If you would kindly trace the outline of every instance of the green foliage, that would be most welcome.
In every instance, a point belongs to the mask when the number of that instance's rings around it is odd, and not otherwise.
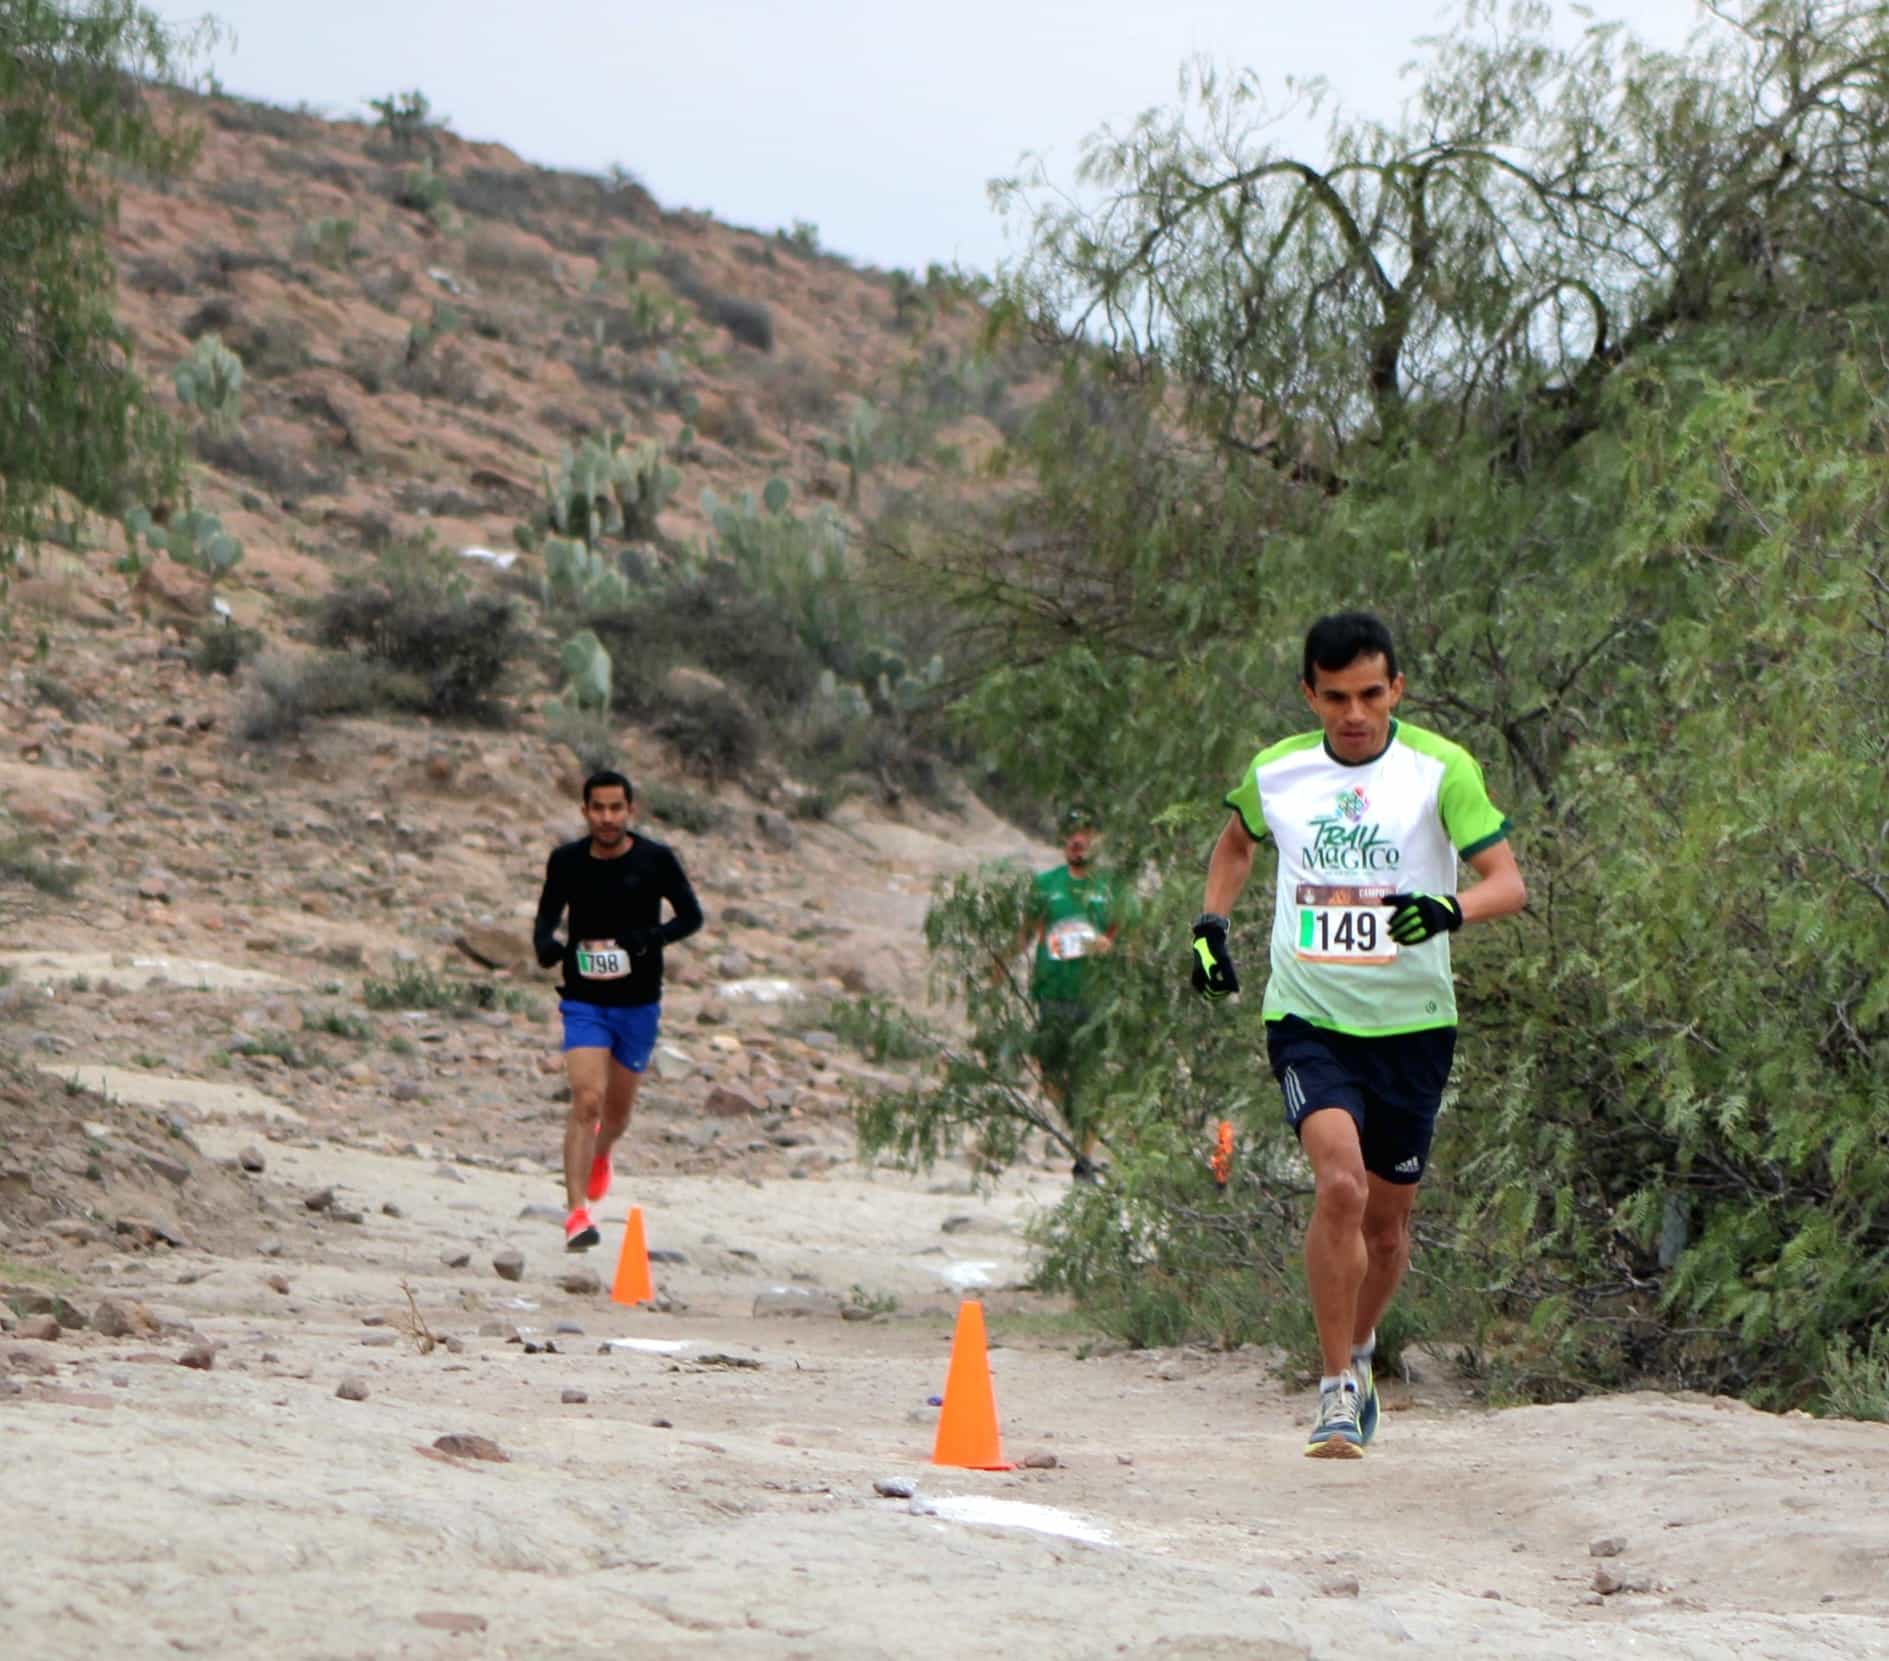
[[[1760,0],[1683,59],[1641,52],[1607,29],[1564,49],[1530,35],[1467,31],[1440,44],[1406,129],[1339,125],[1323,166],[1268,152],[1253,82],[1203,84],[1199,115],[1159,115],[1093,145],[1077,207],[1034,193],[1035,249],[999,304],[1039,339],[1070,338],[1058,387],[1002,458],[1018,489],[985,516],[916,526],[903,552],[962,617],[975,668],[952,713],[991,777],[1111,803],[1113,863],[1158,874],[1145,918],[1111,957],[1115,996],[1093,1032],[1099,1112],[1116,1167],[1105,1205],[1079,1194],[1048,1223],[1046,1276],[1131,1337],[1291,1335],[1307,1178],[1279,1118],[1254,1009],[1206,1011],[1185,991],[1186,933],[1227,786],[1259,745],[1309,725],[1295,686],[1303,628],[1322,612],[1365,603],[1393,623],[1411,685],[1403,713],[1466,744],[1515,822],[1530,914],[1457,937],[1464,1038],[1425,1196],[1410,1297],[1433,1341],[1460,1347],[1491,1391],[1542,1398],[1643,1381],[1740,1392],[1767,1404],[1872,1399],[1873,1333],[1889,1295],[1889,728],[1872,714],[1889,703],[1889,390],[1879,278],[1889,213],[1861,181],[1889,149],[1889,112],[1864,88],[1889,49],[1883,14]],[[1042,1108],[1014,1057],[1024,1013],[977,965],[1010,938],[1010,879],[942,897],[934,958],[970,1026],[916,1090],[862,1108],[867,1140],[919,1159],[968,1143],[994,1162],[1014,1155]],[[1235,917],[1234,950],[1256,992],[1264,977],[1271,876],[1264,857]],[[1207,1125],[1224,1116],[1241,1128],[1234,1184],[1202,1185]]]
[[[529,997],[518,989],[500,986],[490,981],[459,980],[444,975],[416,962],[397,964],[390,978],[369,977],[363,981],[362,1000],[368,1009],[466,1013],[497,1009],[515,1011],[529,1006]]]
[[[576,538],[553,536],[544,538],[537,551],[542,553],[544,564],[542,591],[546,606],[585,613],[627,607],[631,601],[630,589],[619,562]]]
[[[321,264],[335,270],[345,270],[358,257],[355,242],[357,223],[354,218],[324,216],[310,224],[303,233],[303,241],[309,253]]]
[[[410,708],[438,716],[492,720],[500,713],[497,699],[513,661],[526,645],[514,604],[504,597],[470,591],[450,552],[426,541],[393,546],[365,578],[336,588],[321,602],[314,621],[318,643],[342,651],[382,674],[379,687],[392,706]]]
[[[137,500],[164,500],[176,487],[175,436],[136,371],[128,335],[114,315],[115,269],[105,235],[115,210],[114,179],[122,170],[162,178],[187,165],[197,136],[143,96],[141,83],[176,80],[194,47],[145,6],[123,3],[76,8],[53,0],[10,0],[0,24],[0,159],[6,181],[6,236],[0,240],[0,291],[5,293],[5,327],[0,329],[0,603],[21,549],[40,535],[43,515],[61,495],[113,516]]]
[[[417,166],[405,169],[393,183],[390,196],[397,205],[421,214],[438,230],[446,232],[457,228],[458,217],[451,201],[450,187],[430,155]]]
[[[258,631],[242,627],[219,618],[200,625],[191,653],[192,666],[199,674],[232,677],[262,649],[263,637]]]
[[[411,152],[425,145],[430,149],[435,147],[434,128],[438,125],[433,118],[430,102],[421,91],[415,89],[368,101],[369,107],[377,114],[379,130],[386,134],[395,149],[402,152]]]
[[[855,398],[844,426],[838,434],[824,436],[820,442],[821,449],[829,458],[843,463],[847,470],[846,506],[850,509],[858,509],[861,482],[866,473],[881,461],[888,458],[882,440],[882,419],[877,410],[864,398]]]
[[[77,892],[80,874],[79,868],[56,863],[43,857],[36,838],[24,834],[0,838],[0,884],[21,884],[53,897],[70,898]]]
[[[819,230],[815,223],[802,219],[795,219],[790,227],[777,232],[777,237],[802,256],[810,258],[820,254]]]
[[[819,1025],[870,1060],[879,1063],[925,1059],[934,1049],[893,1004],[881,999],[864,997],[850,1000],[835,1000],[828,1008]]]
[[[692,834],[705,834],[725,828],[731,818],[727,809],[711,799],[663,786],[648,786],[639,789],[638,801],[641,811],[647,816]]]
[[[216,578],[233,569],[242,560],[243,550],[239,540],[223,530],[219,516],[193,507],[172,515],[166,523],[159,524],[148,509],[136,506],[125,515],[123,525],[129,550],[119,566],[129,576],[142,567],[141,545],[168,555],[172,560]]]
[[[233,432],[240,423],[244,372],[241,358],[223,344],[219,336],[213,332],[198,337],[190,354],[175,367],[172,378],[180,399],[201,413],[212,432],[223,435]]]
[[[1825,1353],[1821,1409],[1832,1416],[1881,1422],[1889,1420],[1889,1332],[1879,1326],[1869,1339],[1866,1348],[1859,1348],[1846,1337],[1838,1338]]]

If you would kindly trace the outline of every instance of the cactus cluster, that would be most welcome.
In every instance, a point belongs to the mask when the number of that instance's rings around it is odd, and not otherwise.
[[[212,332],[199,337],[189,355],[177,364],[171,375],[180,399],[205,417],[212,430],[223,434],[233,430],[240,422],[244,373],[242,359]]]
[[[560,651],[560,663],[565,675],[565,682],[560,695],[546,706],[546,717],[554,720],[570,711],[607,714],[612,696],[612,666],[609,653],[593,631],[586,629],[565,642]]]
[[[217,515],[193,508],[171,518],[166,524],[159,524],[148,509],[140,506],[129,511],[122,522],[130,549],[122,568],[131,574],[142,568],[140,544],[167,555],[174,561],[203,572],[214,578],[224,575],[240,562],[243,550],[239,540],[224,530]]]
[[[660,444],[650,440],[628,448],[621,432],[589,436],[576,451],[564,450],[556,476],[545,470],[544,483],[550,525],[560,534],[592,544],[607,534],[640,541],[655,537],[657,516],[681,484],[681,472],[669,463]]]
[[[572,537],[546,537],[541,548],[544,560],[542,588],[545,605],[587,613],[621,608],[630,602],[630,589],[618,562]]]

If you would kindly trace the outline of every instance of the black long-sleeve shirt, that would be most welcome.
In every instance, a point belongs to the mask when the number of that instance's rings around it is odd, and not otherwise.
[[[540,963],[547,967],[562,961],[565,998],[604,1006],[633,1006],[658,1002],[662,985],[662,947],[688,937],[703,925],[703,913],[678,859],[669,847],[637,832],[625,853],[613,859],[593,858],[589,836],[560,846],[550,854],[534,927],[534,944]],[[592,978],[581,971],[579,946],[612,941],[628,955],[627,973],[614,978]],[[555,931],[568,909],[568,940],[560,942]],[[667,922],[661,920],[662,901],[667,900],[673,913]]]

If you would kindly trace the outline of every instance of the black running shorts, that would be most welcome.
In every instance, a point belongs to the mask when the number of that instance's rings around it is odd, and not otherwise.
[[[1424,1176],[1441,1100],[1450,1073],[1456,1037],[1455,1026],[1380,1037],[1360,1037],[1320,1028],[1293,1015],[1267,1022],[1268,1055],[1284,1096],[1286,1122],[1297,1132],[1308,1115],[1323,1108],[1343,1108],[1357,1125],[1366,1170],[1392,1184],[1416,1184]]]

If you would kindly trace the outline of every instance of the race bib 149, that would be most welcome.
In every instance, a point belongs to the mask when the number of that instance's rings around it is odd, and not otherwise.
[[[1380,902],[1395,889],[1388,887],[1300,884],[1296,890],[1296,956],[1305,961],[1354,965],[1387,964],[1397,956],[1397,946],[1388,929],[1392,911]]]

